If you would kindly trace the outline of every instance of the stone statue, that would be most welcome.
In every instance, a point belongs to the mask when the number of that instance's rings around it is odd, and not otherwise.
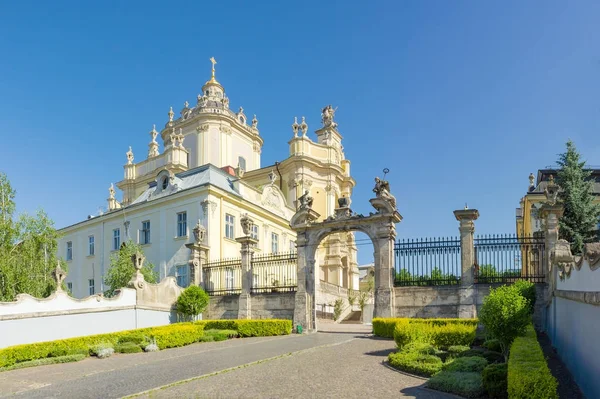
[[[277,176],[274,170],[271,170],[269,174],[268,173],[268,178],[271,185],[273,185],[277,179]]]
[[[546,197],[546,203],[551,206],[553,206],[557,204],[558,200],[558,195],[560,191],[560,187],[555,183],[553,175],[550,175],[549,180],[544,191],[544,193]]]
[[[334,118],[337,108],[335,109],[330,105],[329,105],[322,109],[322,123],[324,127],[330,127],[334,128],[337,127],[337,123],[334,122]]]
[[[156,142],[156,138],[158,134],[158,132],[156,130],[155,124],[153,124],[153,128],[151,132],[150,130],[151,140],[152,142]]]
[[[255,114],[254,115],[252,121],[252,125],[250,126],[254,129],[257,129],[258,124],[258,120]]]
[[[595,242],[593,243],[588,243],[584,244],[584,255],[588,260],[591,269],[594,270],[600,266],[595,266],[600,260],[600,242]]]
[[[254,223],[254,221],[247,215],[249,214],[245,214],[241,217],[240,221],[244,235],[247,237],[250,236],[251,230]]]
[[[530,173],[529,178],[529,185],[530,187],[534,187],[534,185],[535,177],[533,173]]]
[[[204,242],[206,234],[206,228],[202,225],[200,220],[198,220],[196,225],[193,230],[195,241],[196,244],[200,244]]]
[[[115,190],[113,185],[112,182],[109,188],[109,200],[114,200],[115,198]]]
[[[127,164],[129,165],[133,164],[134,156],[131,146],[129,146],[129,149],[126,154],[127,160]]]
[[[206,107],[208,101],[207,97],[200,94],[199,94],[197,98],[197,103],[198,107],[202,108]]]
[[[52,273],[52,275],[56,283],[56,292],[61,292],[63,291],[62,286],[62,284],[67,275],[67,273],[62,269],[60,265],[60,261],[57,261],[57,266]]]
[[[305,120],[305,118],[306,117],[302,116],[302,121],[300,125],[300,129],[303,137],[306,136],[308,130],[308,126]]]
[[[308,190],[305,190],[305,192],[302,196],[298,198],[299,208],[300,209],[312,209],[313,201],[313,197],[310,196]]]
[[[294,123],[292,125],[292,129],[294,134],[294,138],[298,137],[298,133],[300,126],[297,121],[297,117],[294,117]]]
[[[223,97],[222,102],[224,109],[229,109],[229,99],[227,97]]]
[[[391,194],[390,190],[389,181],[379,179],[379,177],[375,177],[375,186],[373,190],[377,197],[386,200],[396,209],[396,201],[395,197]]]
[[[175,128],[172,128],[172,131],[169,136],[170,138],[172,148],[173,147],[177,146],[176,145],[177,138],[177,134],[175,132]]]
[[[171,105],[170,110],[168,114],[169,118],[169,122],[173,122],[174,114],[174,112],[172,107]]]

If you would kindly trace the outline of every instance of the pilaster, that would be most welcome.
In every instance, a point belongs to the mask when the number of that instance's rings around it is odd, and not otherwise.
[[[459,222],[459,227],[461,251],[461,285],[459,293],[459,301],[458,318],[472,318],[476,317],[476,305],[474,285],[474,267],[475,263],[474,238],[475,225],[474,221],[478,219],[480,213],[475,209],[466,209],[454,211],[454,215]]]

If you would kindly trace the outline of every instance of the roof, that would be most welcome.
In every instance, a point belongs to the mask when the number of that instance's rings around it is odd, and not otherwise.
[[[551,175],[555,177],[560,169],[556,168],[547,168],[538,170],[536,186],[528,191],[530,193],[539,194],[543,194],[547,186]],[[591,172],[590,180],[594,181],[593,182],[593,193],[600,196],[600,168],[590,168],[585,170],[587,170]]]

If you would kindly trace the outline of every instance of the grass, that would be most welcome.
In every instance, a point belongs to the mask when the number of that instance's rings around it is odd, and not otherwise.
[[[74,362],[80,361],[87,357],[85,354],[76,354],[72,355],[68,355],[50,358],[46,358],[27,361],[19,363],[9,366],[0,368],[0,372],[31,367],[46,365],[55,364]]]

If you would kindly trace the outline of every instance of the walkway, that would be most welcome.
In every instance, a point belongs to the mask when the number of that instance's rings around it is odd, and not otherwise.
[[[276,337],[238,339],[214,343],[205,343],[153,353],[118,355],[103,360],[92,358],[76,363],[46,366],[0,373],[0,397],[12,396],[32,398],[117,398],[142,392],[138,397],[153,398],[294,398],[298,397],[315,398],[339,397],[352,398],[377,397],[447,398],[447,396],[418,388],[424,381],[390,370],[380,363],[394,347],[393,341],[375,339],[365,334],[339,333],[334,332]]]

